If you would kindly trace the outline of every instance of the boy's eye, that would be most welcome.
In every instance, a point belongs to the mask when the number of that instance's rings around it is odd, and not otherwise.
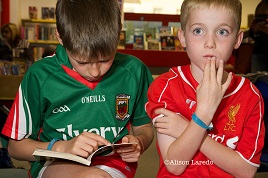
[[[198,29],[194,29],[193,32],[195,34],[202,34],[203,32],[204,31],[200,28],[196,28]]]
[[[88,62],[77,62],[78,64],[83,66],[84,65],[88,64]]]
[[[228,31],[224,29],[221,29],[216,33],[222,36],[226,36],[230,34],[229,33]]]
[[[106,59],[102,61],[100,61],[98,62],[105,63],[111,61],[109,60],[111,59]]]
[[[109,58],[102,59],[97,62],[101,63],[106,63],[110,61],[111,60],[110,56]]]
[[[92,63],[90,62],[79,62],[77,61],[78,64],[82,66]],[[107,60],[98,61],[97,63],[106,63],[110,61],[110,60],[107,59]]]

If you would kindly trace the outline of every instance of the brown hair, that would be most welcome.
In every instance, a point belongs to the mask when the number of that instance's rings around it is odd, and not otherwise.
[[[62,41],[64,47],[73,54],[80,56],[84,58],[90,58],[96,60],[98,57],[103,56],[101,57],[112,55],[116,50],[119,39],[119,35],[121,30],[121,14],[118,2],[117,0],[58,0],[56,6],[56,18],[57,30]]]

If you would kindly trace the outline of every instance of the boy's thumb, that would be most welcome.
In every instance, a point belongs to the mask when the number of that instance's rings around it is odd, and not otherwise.
[[[122,139],[122,143],[129,143],[130,139],[128,136],[129,135],[124,136]]]

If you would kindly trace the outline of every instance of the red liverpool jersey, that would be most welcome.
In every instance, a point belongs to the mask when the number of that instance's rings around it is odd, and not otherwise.
[[[249,80],[239,76],[233,75],[232,81],[221,102],[216,112],[212,121],[213,126],[213,130],[207,134],[216,141],[234,150],[248,163],[254,166],[258,167],[260,163],[260,157],[262,148],[264,144],[264,124],[262,119],[264,110],[262,96],[258,90]],[[146,111],[152,120],[158,116],[153,112],[158,108],[165,108],[174,112],[179,113],[191,121],[191,115],[195,112],[196,106],[196,89],[198,85],[197,81],[192,76],[189,65],[170,68],[170,71],[161,75],[153,82],[148,91],[148,102],[146,105]],[[210,160],[202,153],[198,151],[190,162],[184,173],[178,177],[222,177],[227,178],[232,176],[221,169]],[[168,171],[165,166],[158,146],[157,146],[160,157],[160,168],[158,173],[158,177],[177,177],[169,172]],[[207,161],[208,164],[197,164],[201,161]]]

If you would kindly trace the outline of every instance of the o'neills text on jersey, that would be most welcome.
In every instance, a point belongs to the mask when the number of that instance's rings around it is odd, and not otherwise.
[[[86,96],[81,98],[81,101],[84,105],[84,103],[88,103],[101,102],[105,102],[105,95],[95,95],[91,96]]]

